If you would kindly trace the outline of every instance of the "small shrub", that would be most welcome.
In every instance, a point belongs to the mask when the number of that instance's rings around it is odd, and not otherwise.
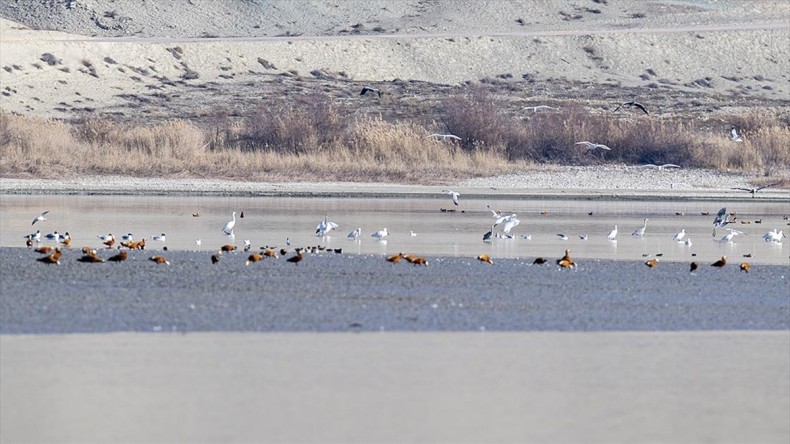
[[[51,66],[54,66],[62,64],[62,60],[55,57],[53,54],[49,53],[45,53],[41,55],[40,60],[46,63]]]

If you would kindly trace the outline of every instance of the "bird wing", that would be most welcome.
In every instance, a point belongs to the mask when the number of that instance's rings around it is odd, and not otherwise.
[[[612,149],[607,146],[602,144],[595,144],[596,149],[597,148],[600,148],[606,150],[610,150]]]
[[[772,187],[780,184],[783,182],[778,182],[774,183],[762,186],[756,189],[759,190],[763,190],[761,189]]]
[[[453,203],[456,205],[459,205],[459,200],[460,194],[455,192],[451,194],[452,196]]]
[[[663,168],[680,168],[680,166],[679,165],[671,164],[664,164],[660,166]]]
[[[715,227],[716,226],[720,224],[724,221],[724,217],[726,216],[727,212],[726,207],[725,207],[721,209],[720,209],[715,218],[713,223]]]
[[[658,166],[654,164],[645,164],[640,166],[640,167],[645,168],[658,168]]]
[[[367,87],[363,87],[362,91],[361,91],[360,95],[365,95],[368,91],[372,91],[371,89]]]
[[[641,104],[636,102],[632,102],[632,105],[635,106],[641,110],[647,115],[649,115],[649,113],[645,106]]]
[[[750,192],[752,192],[752,189],[748,188],[734,187],[730,189],[736,190],[740,190]]]
[[[613,112],[617,112],[623,105],[625,105],[625,103],[623,104],[619,104],[613,111]]]

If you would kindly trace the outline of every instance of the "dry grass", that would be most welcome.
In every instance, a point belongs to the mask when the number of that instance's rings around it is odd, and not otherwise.
[[[144,177],[218,177],[243,180],[323,181],[336,180],[435,183],[446,179],[498,174],[516,167],[497,156],[481,152],[462,152],[451,145],[424,139],[419,127],[409,123],[393,124],[381,121],[363,120],[350,125],[344,141],[333,141],[321,146],[308,144],[316,139],[312,136],[281,151],[274,146],[250,146],[244,128],[230,128],[232,141],[221,147],[210,147],[215,132],[211,129],[200,129],[188,121],[176,120],[149,127],[127,125],[107,120],[91,120],[76,124],[4,114],[0,114],[0,173],[4,176],[55,177],[84,174],[114,174]]]
[[[595,112],[573,105],[564,106],[561,110],[531,113],[522,118],[500,113],[498,103],[484,92],[475,91],[468,95],[449,97],[437,110],[432,125],[410,120],[391,122],[379,118],[353,117],[334,106],[328,96],[316,94],[297,104],[276,103],[258,107],[251,115],[231,120],[226,109],[217,109],[202,127],[188,120],[174,120],[143,127],[101,117],[72,123],[0,114],[0,174],[7,176],[53,177],[84,174],[115,174],[145,177],[219,177],[243,180],[320,181],[338,180],[431,183],[504,173],[532,163],[581,164],[612,162],[631,164],[670,163],[691,167],[758,172],[766,176],[786,174],[790,167],[790,124],[774,114],[753,114],[728,118],[740,129],[744,143],[732,142],[720,124],[699,119],[657,118],[634,113],[615,114]],[[584,140],[605,144],[612,148],[601,157],[585,153],[575,142]],[[462,138],[461,142],[440,141],[425,137],[432,131],[450,132]]]

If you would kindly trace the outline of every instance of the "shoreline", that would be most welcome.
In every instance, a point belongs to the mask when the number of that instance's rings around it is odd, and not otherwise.
[[[749,180],[755,177],[744,173],[730,173],[699,169],[687,169],[659,172],[634,166],[552,166],[533,168],[501,176],[475,178],[436,185],[418,185],[391,183],[338,182],[251,182],[220,179],[190,178],[145,178],[110,175],[88,175],[63,179],[17,178],[0,177],[0,195],[106,195],[240,197],[287,197],[398,198],[421,197],[442,194],[441,189],[452,188],[468,198],[559,200],[583,199],[594,200],[711,200],[783,202],[790,198],[790,190],[779,188],[764,189],[755,195],[731,188],[750,188]]]

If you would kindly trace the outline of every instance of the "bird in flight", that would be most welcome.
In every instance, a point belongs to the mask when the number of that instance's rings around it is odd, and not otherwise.
[[[452,199],[453,202],[456,206],[459,205],[459,201],[460,193],[452,191],[453,190],[442,190],[442,192],[450,195]]]
[[[558,109],[558,108],[546,105],[538,105],[534,106],[528,106],[522,107],[522,109],[527,110],[533,110],[531,111],[536,112],[540,109],[550,109],[554,110]]]
[[[606,150],[608,151],[612,149],[607,146],[602,144],[599,144],[586,141],[581,141],[583,142],[578,142],[574,144],[577,145],[584,145],[585,149],[585,152],[594,150],[599,149]]]
[[[442,140],[451,139],[460,141],[462,138],[458,136],[451,134],[446,134],[434,133],[436,134],[431,134],[425,137],[428,138],[434,138],[438,140]]]
[[[630,102],[625,102],[620,104],[615,108],[613,112],[617,112],[621,107],[635,107],[639,109],[645,113],[646,115],[650,115],[648,111],[644,105],[635,101],[628,101]]]
[[[49,213],[49,211],[45,211],[38,216],[34,218],[31,225],[34,225],[36,222],[43,221],[47,220],[45,216]]]
[[[382,96],[382,92],[378,89],[367,86],[364,86],[360,94],[360,95],[364,95],[369,92],[375,93],[380,97]]]
[[[641,165],[642,168],[656,169],[660,171],[666,169],[680,168],[680,166],[673,164],[671,164],[667,163],[669,164],[657,165],[653,164],[649,164]]]
[[[746,191],[752,194],[753,199],[754,198],[757,192],[763,189],[775,186],[780,184],[783,182],[780,182],[782,181],[774,183],[765,185],[760,187],[749,188],[735,187],[731,189],[735,190],[739,190]]]

